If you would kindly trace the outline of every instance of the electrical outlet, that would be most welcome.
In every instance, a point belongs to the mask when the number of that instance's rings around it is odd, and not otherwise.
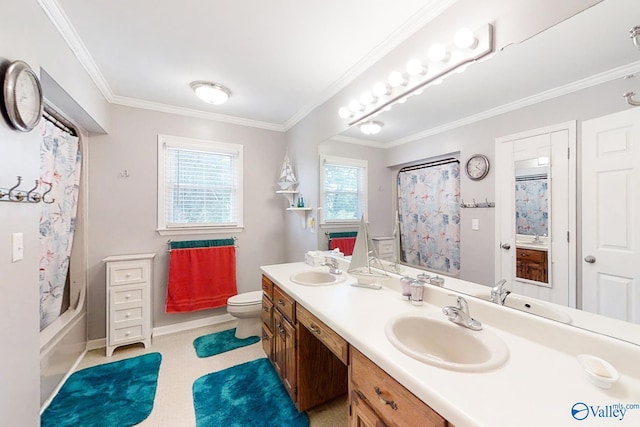
[[[479,219],[472,219],[472,230],[479,230]]]

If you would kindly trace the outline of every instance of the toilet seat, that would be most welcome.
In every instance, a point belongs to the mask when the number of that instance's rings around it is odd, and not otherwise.
[[[262,299],[262,290],[258,291],[255,291],[243,293],[228,298],[227,302],[227,306],[234,306],[238,307],[245,306],[257,305],[261,305]]]

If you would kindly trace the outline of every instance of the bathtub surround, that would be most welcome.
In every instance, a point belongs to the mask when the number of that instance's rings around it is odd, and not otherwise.
[[[258,427],[278,426],[283,427],[305,427],[309,425],[309,419],[304,412],[299,413],[292,402],[269,360],[265,358],[255,360],[198,378],[194,383],[193,388],[194,403],[196,415],[196,426],[201,427],[211,427],[229,425],[242,425]]]
[[[85,426],[118,427],[126,427],[136,425],[148,417],[154,405],[159,370],[163,356],[156,352],[81,370],[70,376],[41,417],[41,427],[81,427]]]
[[[196,354],[199,358],[204,358],[212,356],[249,345],[260,341],[260,337],[254,336],[243,339],[239,339],[235,337],[235,328],[202,336],[195,339],[193,343]]]

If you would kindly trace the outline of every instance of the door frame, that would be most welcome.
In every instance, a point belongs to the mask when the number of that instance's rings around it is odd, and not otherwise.
[[[576,149],[577,143],[577,121],[573,120],[500,137],[495,139],[496,172],[494,185],[496,202],[495,218],[494,263],[495,270],[494,281],[500,280],[502,276],[502,227],[500,226],[501,216],[500,206],[505,202],[502,198],[502,193],[500,189],[500,183],[506,179],[511,179],[509,172],[512,168],[500,163],[502,144],[512,141],[562,131],[568,131],[568,193],[567,204],[568,262],[568,307],[576,308],[577,301],[577,186],[577,153]],[[508,243],[515,249],[515,230],[512,238]],[[550,265],[554,260],[548,260]]]

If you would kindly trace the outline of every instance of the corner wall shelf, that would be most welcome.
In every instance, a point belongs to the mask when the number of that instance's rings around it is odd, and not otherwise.
[[[286,209],[288,211],[297,212],[301,219],[302,228],[306,230],[307,224],[307,213],[313,209],[310,207],[304,207],[300,208],[296,207],[291,207]]]
[[[289,208],[294,207],[294,195],[298,194],[298,191],[292,190],[280,190],[276,191],[276,194],[280,194],[284,196],[288,201],[289,202],[287,206]]]

